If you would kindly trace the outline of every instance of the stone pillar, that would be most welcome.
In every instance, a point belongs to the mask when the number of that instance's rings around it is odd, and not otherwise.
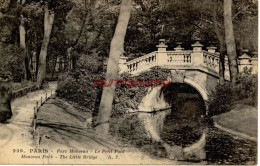
[[[181,51],[185,49],[183,48],[182,48],[181,44],[182,46],[182,42],[178,42],[176,43],[177,45],[178,46],[173,49],[176,51]]]
[[[191,58],[192,60],[193,66],[203,67],[204,60],[203,57],[203,52],[202,48],[203,46],[199,41],[198,39],[193,45],[192,43],[193,50],[191,54]]]
[[[215,53],[217,48],[218,47],[210,46],[208,47],[207,48],[208,52],[213,53]]]
[[[157,65],[160,66],[168,65],[167,64],[168,60],[167,51],[166,53],[166,48],[168,47],[165,43],[165,39],[160,39],[159,41],[159,45],[155,46],[158,48]]]
[[[119,74],[126,72],[127,72],[128,68],[127,67],[127,61],[128,57],[126,57],[123,55],[121,55],[119,59]]]
[[[193,51],[194,52],[201,52],[202,50],[203,45],[200,43],[201,38],[200,40],[199,38],[195,40],[197,41],[193,44],[192,43]]]
[[[168,47],[166,44],[166,40],[164,39],[159,39],[159,45],[155,46],[158,48],[158,52],[165,52],[167,47]]]
[[[246,68],[251,69],[252,67],[251,58],[248,54],[249,50],[245,49],[244,48],[243,53],[239,58],[238,56],[239,61],[239,65],[238,66],[239,72],[243,72],[244,68],[248,67]]]

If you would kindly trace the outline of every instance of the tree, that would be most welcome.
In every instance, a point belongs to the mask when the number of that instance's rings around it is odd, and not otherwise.
[[[49,42],[51,33],[54,20],[54,12],[49,10],[48,3],[45,3],[44,6],[44,37],[42,43],[39,59],[39,64],[38,68],[37,81],[38,86],[40,86],[41,88],[44,78],[45,78],[46,70],[46,59],[47,55],[48,47]]]
[[[218,25],[217,16],[217,12],[218,0],[215,0],[215,4],[212,6],[214,6],[213,13],[213,20],[214,28],[217,38],[219,42],[219,48],[220,52],[219,59],[219,82],[222,86],[224,84],[225,80],[225,55],[226,51],[225,42],[225,37]]]
[[[21,50],[22,48],[22,52],[24,59],[24,64],[25,74],[25,78],[26,80],[30,80],[31,76],[29,65],[29,59],[27,54],[26,41],[26,36],[25,21],[25,17],[23,13],[22,9],[25,4],[25,0],[20,0],[20,20],[19,29],[20,45]]]
[[[232,0],[224,0],[224,21],[225,35],[225,39],[227,50],[228,57],[229,61],[230,79],[232,83],[235,83],[238,72],[237,57],[235,40],[234,35],[233,25],[232,20]]]
[[[120,55],[123,54],[124,50],[124,41],[128,24],[130,18],[132,2],[131,0],[122,0],[120,10],[120,12],[117,25],[115,31],[114,35],[111,42],[108,63],[107,67],[106,80],[110,80],[117,77],[118,73],[118,66]],[[108,135],[109,125],[110,115],[111,117],[112,104],[114,96],[115,89],[115,85],[113,85],[109,87],[105,87],[104,86],[102,95],[98,114],[96,132],[101,135],[106,136]]]

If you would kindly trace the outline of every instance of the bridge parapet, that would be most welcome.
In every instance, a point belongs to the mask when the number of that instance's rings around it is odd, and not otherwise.
[[[155,51],[153,52],[148,54],[137,58],[127,62],[126,61],[127,71],[123,70],[119,70],[122,72],[128,72],[132,74],[135,74],[143,71],[148,70],[153,67],[156,66],[157,66],[158,52],[159,51]]]
[[[214,53],[206,51],[203,51],[203,67],[209,71],[213,72],[214,73],[218,76],[219,72],[219,61],[220,63],[219,57],[220,53],[216,52]],[[225,56],[225,69],[224,73],[225,75],[225,79],[229,80],[230,79],[229,70],[229,65],[228,58],[229,57]]]
[[[180,44],[172,51],[166,51],[167,45],[165,45],[165,40],[160,40],[160,42],[157,46],[158,50],[145,55],[126,62],[125,57],[124,57],[124,63],[119,65],[120,73],[127,72],[134,75],[137,75],[142,72],[148,70],[153,67],[158,66],[163,68],[183,70],[202,70],[202,71],[212,75],[219,76],[219,54],[221,53],[215,51],[217,47],[207,47],[208,51],[202,49],[203,45],[198,41],[192,45],[194,50],[185,50],[181,48]],[[253,68],[253,73],[257,73],[257,66],[258,58],[254,57],[252,58],[245,53],[238,59],[239,69],[240,73],[245,67],[249,68]],[[225,79],[229,80],[230,77],[229,72],[228,58],[229,57],[225,56]]]

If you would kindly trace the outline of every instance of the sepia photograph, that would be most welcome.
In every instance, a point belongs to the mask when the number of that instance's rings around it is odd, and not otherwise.
[[[0,165],[55,165],[164,165],[257,165],[258,123],[258,0],[0,0]]]

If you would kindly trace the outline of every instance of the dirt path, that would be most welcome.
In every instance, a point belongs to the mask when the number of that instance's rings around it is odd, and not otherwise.
[[[40,101],[41,97],[45,98],[46,92],[49,97],[51,93],[55,91],[57,84],[56,82],[51,82],[48,89],[38,90],[34,92],[29,93],[25,96],[15,99],[12,103],[12,108],[13,116],[8,122],[4,124],[0,124],[0,163],[9,163],[16,164],[16,160],[13,158],[20,156],[20,150],[18,154],[18,149],[23,149],[26,153],[30,151],[28,150],[33,148],[33,137],[31,133],[31,129],[32,129],[31,125],[34,113],[34,108],[36,101]]]

